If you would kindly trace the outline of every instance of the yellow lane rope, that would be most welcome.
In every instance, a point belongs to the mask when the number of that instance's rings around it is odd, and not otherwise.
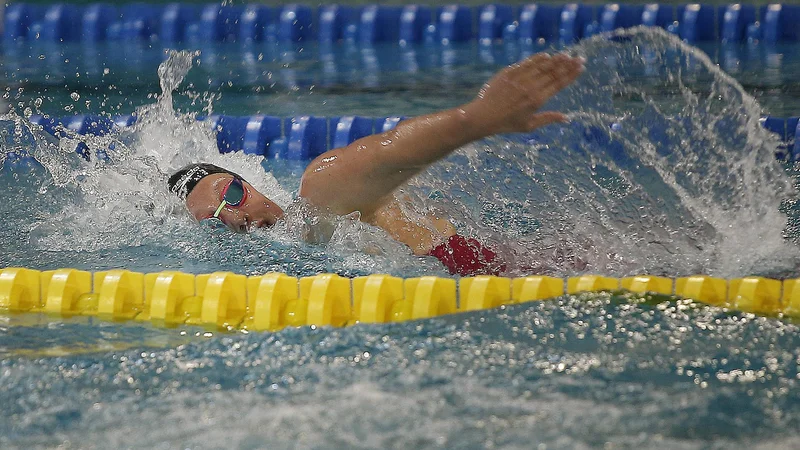
[[[198,325],[220,330],[274,331],[289,326],[343,326],[359,323],[381,323],[420,319],[546,299],[582,292],[627,290],[631,292],[670,295],[696,300],[711,305],[766,315],[800,316],[800,279],[779,280],[757,277],[723,279],[700,275],[675,279],[645,275],[618,279],[596,275],[586,275],[564,279],[542,276],[511,278],[483,276],[456,279],[436,277],[400,278],[387,275],[372,275],[350,279],[330,273],[298,278],[279,273],[252,276],[223,272],[196,275],[173,271],[146,274],[120,269],[92,273],[75,269],[41,271],[24,268],[0,268],[0,312],[37,312],[65,317],[92,316],[111,321],[148,321],[157,326]]]

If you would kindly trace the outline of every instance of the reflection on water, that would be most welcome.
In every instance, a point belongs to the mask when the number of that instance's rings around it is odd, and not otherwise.
[[[217,334],[194,328],[156,329],[145,323],[107,323],[88,318],[60,319],[33,314],[0,318],[0,445],[4,448],[173,448],[358,448],[586,447],[697,448],[759,445],[792,449],[800,443],[799,331],[792,321],[727,311],[672,298],[595,293],[415,322],[342,328],[300,328],[271,333]],[[791,174],[772,156],[778,142],[757,124],[761,106],[702,55],[662,32],[638,31],[614,41],[592,39],[568,50],[588,57],[588,73],[550,105],[570,112],[572,123],[521,136],[495,138],[470,145],[418,178],[405,191],[418,213],[433,208],[450,214],[460,231],[493,242],[516,261],[513,272],[538,270],[561,275],[577,272],[683,274],[701,271],[723,276],[796,272],[797,248],[782,236],[788,219],[779,210],[793,203]],[[288,224],[243,236],[197,227],[165,187],[167,173],[195,159],[230,167],[287,208],[291,203],[302,165],[217,152],[214,135],[191,115],[175,113],[170,93],[189,74],[206,69],[191,52],[173,54],[158,72],[164,91],[157,102],[140,109],[137,126],[104,137],[82,138],[89,151],[108,155],[86,161],[76,155],[77,135],[55,140],[12,112],[0,122],[1,189],[8,201],[0,202],[0,264],[40,268],[74,267],[92,270],[120,267],[149,272],[171,268],[196,273],[227,270],[250,274],[279,270],[296,276],[331,271],[350,276],[381,271],[403,276],[445,273],[435,259],[416,257],[372,227],[342,218],[336,239],[328,245],[305,245]],[[451,62],[448,78],[457,87],[458,54],[416,55],[421,85],[431,73],[423,59],[441,57]],[[258,54],[246,76],[258,78]],[[307,72],[297,67],[295,82]]]
[[[198,62],[176,100],[176,108],[197,111],[196,96],[205,94],[220,97],[213,103],[217,112],[232,115],[264,114],[284,116],[312,112],[328,116],[351,115],[381,116],[422,114],[467,100],[493,72],[503,66],[548,48],[548,44],[517,42],[487,45],[475,43],[364,46],[346,42],[338,45],[301,44],[197,44],[186,49],[200,51]],[[9,97],[14,104],[32,105],[41,98],[40,111],[54,115],[106,112],[128,114],[138,107],[151,102],[149,95],[158,93],[156,69],[169,52],[159,45],[136,42],[126,43],[123,50],[115,43],[61,43],[56,45],[39,42],[7,42],[3,44],[4,63],[0,73],[0,83],[12,87]],[[800,105],[795,74],[800,66],[796,43],[769,45],[765,43],[743,44],[704,43],[699,46],[724,70],[735,77],[762,105],[765,112],[775,116],[797,115]],[[80,94],[81,101],[72,101],[71,92]]]
[[[529,135],[494,138],[468,146],[418,178],[402,193],[412,200],[410,208],[421,215],[435,209],[450,216],[462,234],[476,235],[499,249],[512,264],[509,274],[546,273],[561,276],[584,272],[624,275],[644,272],[676,276],[701,272],[726,277],[791,272],[797,264],[798,249],[783,237],[787,219],[780,206],[795,196],[789,175],[774,157],[777,141],[758,124],[760,105],[698,50],[661,31],[642,29],[612,39],[589,39],[569,50],[588,59],[586,75],[547,106],[570,112],[572,124],[544,128]],[[192,161],[210,161],[238,172],[286,209],[290,206],[301,168],[275,164],[263,171],[259,157],[218,153],[212,132],[192,114],[175,114],[172,95],[198,65],[204,68],[202,53],[173,53],[157,70],[162,90],[157,102],[140,108],[137,125],[106,136],[82,138],[89,151],[106,155],[86,162],[73,154],[79,137],[74,135],[55,141],[13,113],[4,120],[4,155],[30,154],[44,167],[7,172],[1,180],[24,197],[34,191],[48,199],[29,211],[4,205],[11,220],[4,232],[22,237],[3,250],[9,263],[37,267],[71,266],[95,270],[118,265],[152,272],[154,267],[206,272],[221,269],[253,274],[273,270],[299,275],[329,271],[347,274],[383,272],[406,276],[444,272],[432,258],[414,257],[404,246],[394,245],[381,230],[343,218],[333,241],[324,247],[301,243],[292,220],[242,238],[198,228],[186,217],[185,208],[163,188],[167,174]],[[461,66],[463,53],[442,51],[442,71]],[[382,66],[381,54],[361,50],[361,58]],[[282,56],[295,59],[294,51]]]
[[[270,334],[226,335],[201,334],[190,330],[149,330],[146,326],[54,325],[24,329],[0,329],[4,342],[40,340],[43,347],[58,338],[64,347],[127,340],[139,347],[50,357],[32,351],[29,357],[4,358],[0,363],[2,418],[0,422],[0,444],[5,448],[52,447],[66,442],[78,447],[170,448],[175,447],[297,448],[452,448],[477,447],[530,448],[531,442],[556,448],[612,446],[647,448],[707,448],[711,440],[716,446],[743,446],[753,442],[771,448],[790,448],[799,441],[800,401],[796,387],[800,357],[796,325],[745,314],[728,315],[720,309],[671,300],[590,294],[403,324],[357,326],[340,329],[289,329]]]

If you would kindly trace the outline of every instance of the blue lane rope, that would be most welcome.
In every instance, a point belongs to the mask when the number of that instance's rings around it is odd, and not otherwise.
[[[329,5],[314,7],[296,4],[273,7],[257,4],[223,6],[218,4],[194,5],[175,3],[164,5],[134,3],[118,6],[111,4],[73,5],[64,3],[49,5],[12,3],[5,10],[3,41],[38,40],[49,42],[156,41],[170,44],[212,42],[300,42],[314,40],[325,43],[347,40],[368,44],[379,42],[458,42],[476,40],[485,43],[501,40],[542,41],[569,43],[599,33],[643,24],[664,28],[690,43],[706,41],[738,42],[760,40],[769,43],[800,40],[800,5],[781,4],[759,5],[736,4],[716,6],[700,4],[678,5],[637,5],[612,3],[601,5],[569,4],[565,5],[531,4],[518,6],[491,4],[474,7],[461,5],[431,7],[422,5],[388,6],[371,5],[361,6]]]
[[[401,116],[376,118],[357,116],[329,117],[302,116],[290,117],[279,117],[259,115],[245,116],[213,115],[202,119],[210,129],[215,130],[218,148],[221,153],[236,152],[263,156],[268,159],[297,160],[310,160],[328,150],[345,146],[365,136],[390,130],[407,117]],[[56,118],[33,114],[29,119],[31,123],[39,125],[47,132],[59,138],[67,136],[70,132],[79,135],[102,135],[134,124],[138,118],[134,115],[117,116],[113,118],[95,115],[79,115]],[[765,117],[760,120],[766,129],[777,134],[784,143],[776,150],[776,157],[780,159],[800,160],[800,117],[781,118]],[[5,167],[12,168],[33,163],[29,156],[12,152],[6,156]],[[82,142],[77,145],[76,151],[87,159],[91,158],[88,147]],[[602,134],[602,130],[588,130],[587,135]],[[610,124],[614,128],[619,128],[620,124]]]

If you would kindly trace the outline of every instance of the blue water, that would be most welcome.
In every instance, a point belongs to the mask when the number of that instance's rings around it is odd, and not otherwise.
[[[395,44],[319,46],[316,42],[300,45],[281,45],[207,44],[186,49],[199,52],[196,65],[176,95],[175,105],[178,110],[199,112],[210,105],[216,113],[234,115],[264,114],[282,116],[312,113],[323,116],[356,115],[372,116],[417,115],[469,101],[477,88],[495,71],[528,55],[549,48],[563,48],[546,44],[495,44],[489,47],[476,44],[399,46]],[[80,113],[130,114],[138,107],[152,102],[152,95],[160,93],[156,68],[166,57],[166,49],[158,44],[130,43],[122,48],[116,43],[50,45],[34,42],[4,42],[0,48],[5,58],[0,77],[11,90],[8,100],[14,107],[20,102],[34,111],[59,116]],[[750,94],[758,98],[764,112],[779,117],[796,116],[800,110],[800,89],[795,75],[800,68],[800,54],[795,43],[768,45],[704,43],[699,46],[719,66],[738,80]]]
[[[4,317],[0,326],[0,448],[542,448],[660,448],[797,447],[800,406],[797,390],[800,349],[797,326],[789,318],[759,317],[669,298],[598,293],[402,324],[287,329],[276,333],[220,334],[197,328],[158,329],[145,324],[21,315]],[[728,277],[749,275],[798,276],[799,256],[792,227],[795,176],[789,165],[773,158],[779,142],[757,124],[770,99],[790,105],[792,96],[750,95],[789,74],[763,67],[761,78],[744,69],[728,77],[696,51],[659,32],[638,32],[617,43],[593,39],[568,50],[588,57],[588,70],[579,83],[558,96],[550,106],[568,111],[573,122],[527,135],[493,138],[465,147],[406,187],[412,211],[445,210],[462,232],[494,243],[514,261],[509,276],[535,269],[558,276],[595,272],[621,276],[643,272],[677,276],[701,272]],[[55,141],[13,114],[3,117],[2,151],[28,151],[42,166],[2,172],[0,205],[0,264],[38,268],[75,267],[88,270],[124,267],[147,272],[175,269],[199,273],[220,269],[252,274],[275,270],[299,276],[328,271],[348,276],[379,272],[404,276],[445,275],[436,259],[416,257],[376,229],[342,218],[330,243],[311,246],[298,239],[298,223],[290,220],[274,229],[239,237],[197,227],[162,186],[167,172],[191,160],[206,159],[231,167],[302,218],[292,200],[303,164],[264,161],[241,155],[218,155],[212,134],[186,113],[201,112],[207,101],[192,105],[187,93],[200,92],[218,112],[235,114],[259,103],[280,105],[274,115],[317,112],[365,113],[345,106],[359,98],[374,98],[376,107],[413,116],[467,97],[502,59],[489,64],[474,62],[476,48],[466,48],[461,63],[448,68],[429,66],[402,77],[402,89],[388,89],[383,71],[377,88],[345,83],[326,90],[278,87],[261,95],[247,87],[208,91],[196,83],[216,70],[188,55],[173,55],[167,64],[173,75],[159,80],[154,74],[161,54],[142,66],[140,94],[124,91],[102,111],[112,115],[144,104],[137,127],[110,137],[85,140],[91,150],[114,148],[109,162],[85,162],[74,155],[75,140]],[[91,86],[108,89],[97,77],[79,92],[78,101],[40,77],[35,60],[22,60],[32,66],[17,100],[32,109],[59,111],[70,105],[97,113]],[[300,74],[313,80],[323,79],[313,52]],[[36,107],[40,88],[49,96]],[[241,65],[231,63],[230,73],[241,74]],[[301,99],[289,107],[279,99]]]
[[[289,329],[277,333],[216,336],[117,325],[64,323],[39,327],[5,328],[3,340],[26,356],[6,356],[0,363],[4,388],[0,394],[5,417],[0,423],[2,447],[50,447],[64,443],[81,448],[455,448],[527,448],[542,444],[552,448],[598,447],[701,448],[743,447],[757,444],[770,448],[792,448],[798,444],[798,327],[778,320],[722,312],[714,308],[671,302],[644,304],[633,298],[590,295],[402,324],[357,326],[343,329]],[[54,347],[68,356],[52,355]]]

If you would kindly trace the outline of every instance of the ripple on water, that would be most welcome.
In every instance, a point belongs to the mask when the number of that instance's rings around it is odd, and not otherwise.
[[[362,325],[340,329],[299,328],[273,333],[210,335],[200,330],[158,330],[147,327],[48,322],[36,327],[4,328],[4,341],[23,348],[15,340],[29,342],[26,355],[5,357],[1,364],[3,390],[0,397],[5,413],[0,423],[3,447],[52,446],[67,440],[78,446],[156,448],[179,444],[204,448],[234,445],[244,448],[272,447],[377,448],[499,446],[530,449],[531,441],[558,448],[593,447],[609,442],[625,447],[690,448],[757,442],[779,446],[796,441],[800,410],[800,396],[796,388],[800,358],[796,324],[663,298],[586,294],[579,296],[402,324]],[[66,355],[44,356],[36,351],[50,347],[59,336]]]

